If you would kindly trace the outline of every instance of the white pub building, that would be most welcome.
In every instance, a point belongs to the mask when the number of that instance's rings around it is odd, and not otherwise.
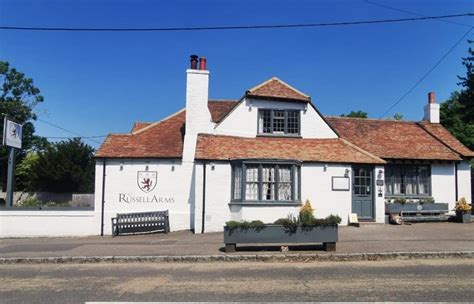
[[[206,68],[206,60],[192,55],[191,68],[187,70],[185,108],[159,121],[148,123],[136,122],[129,134],[109,134],[96,155],[96,179],[95,183],[94,234],[99,234],[101,226],[105,234],[111,234],[111,218],[120,213],[169,210],[170,230],[192,230],[196,233],[222,231],[226,221],[257,220],[268,222],[297,213],[302,203],[307,199],[311,201],[317,217],[324,217],[331,214],[340,215],[343,225],[348,223],[349,214],[356,213],[360,221],[385,222],[385,201],[395,198],[432,198],[436,202],[448,203],[451,210],[457,199],[464,197],[471,202],[470,158],[474,157],[474,153],[460,143],[440,124],[439,106],[430,92],[422,122],[335,117],[325,117],[317,109],[310,97],[275,77],[247,90],[240,100],[208,100],[209,72]]]

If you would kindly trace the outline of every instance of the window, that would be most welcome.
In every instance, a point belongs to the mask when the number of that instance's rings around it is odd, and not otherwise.
[[[300,110],[280,110],[264,109],[260,109],[258,113],[258,118],[259,134],[273,134],[296,135],[300,134]]]
[[[233,164],[232,195],[232,201],[284,202],[300,202],[300,169],[299,165],[285,162],[271,163],[260,163],[241,161]]]
[[[426,165],[388,165],[385,169],[385,189],[387,195],[416,196],[430,195],[431,191],[430,189],[431,179],[430,166]]]

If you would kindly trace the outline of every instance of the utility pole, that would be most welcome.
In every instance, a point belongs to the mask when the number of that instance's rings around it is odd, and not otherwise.
[[[15,177],[14,179],[15,163],[15,148],[9,146],[8,161],[7,186],[6,205],[6,207],[13,207],[13,199],[14,187],[14,183]]]

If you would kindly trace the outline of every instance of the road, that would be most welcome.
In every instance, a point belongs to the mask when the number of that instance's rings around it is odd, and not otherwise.
[[[357,262],[278,263],[254,263],[256,262],[173,264],[132,263],[118,264],[51,264],[29,265],[0,265],[0,301],[7,303],[78,303],[86,301],[474,301],[474,260],[464,259],[450,259],[446,260],[412,260]]]

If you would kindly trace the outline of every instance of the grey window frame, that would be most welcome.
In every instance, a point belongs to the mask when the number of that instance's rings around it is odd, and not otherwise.
[[[231,162],[232,169],[231,178],[231,203],[243,203],[256,204],[260,203],[265,204],[301,204],[301,163],[297,161],[268,161],[264,160],[260,161],[250,160],[242,161],[240,160]],[[258,200],[247,200],[245,191],[246,189],[246,170],[248,165],[258,166]],[[275,170],[275,175],[274,200],[262,200],[263,190],[263,183],[264,185],[262,170],[263,166],[274,166]],[[291,200],[279,200],[279,168],[282,166],[290,166],[291,170],[290,172],[291,176]],[[240,199],[235,199],[235,167],[240,167],[241,180],[240,189]],[[294,182],[297,178],[297,183]]]
[[[290,136],[301,136],[301,110],[293,109],[277,109],[259,108],[258,111],[257,117],[258,135],[269,135]],[[282,133],[274,131],[274,111],[280,111],[284,112],[284,132]],[[297,113],[298,121],[298,133],[288,133],[288,119],[289,121],[288,112],[293,112]],[[270,128],[271,132],[264,132],[264,123],[262,120],[262,128],[261,130],[258,121],[263,114],[264,111],[270,111]]]
[[[386,196],[391,197],[430,197],[432,194],[432,170],[431,165],[425,164],[390,164],[385,166],[385,192]],[[387,188],[390,183],[392,189],[394,189],[394,179],[395,179],[394,175],[388,176],[387,174],[389,167],[396,167],[400,169],[401,175],[401,179],[403,183],[403,193],[395,194],[387,192]],[[416,194],[406,194],[407,177],[404,173],[407,167],[416,168]],[[420,194],[419,188],[420,184],[419,167],[424,167],[428,168],[428,193],[424,194]]]

